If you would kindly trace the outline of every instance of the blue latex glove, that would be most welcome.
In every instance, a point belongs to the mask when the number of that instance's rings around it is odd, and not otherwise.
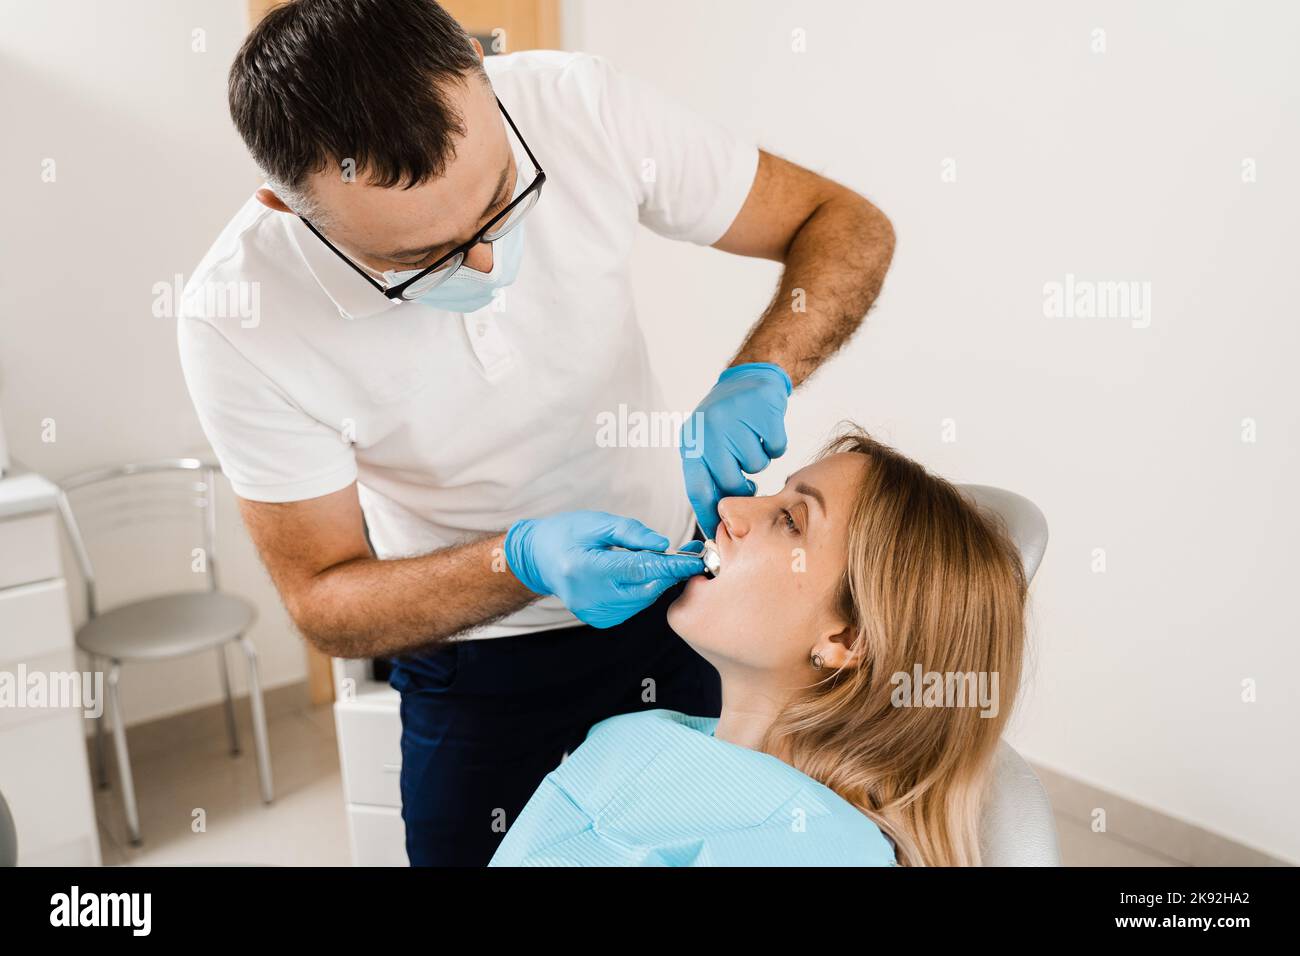
[[[686,490],[700,526],[707,537],[714,538],[719,521],[717,506],[722,497],[753,495],[756,486],[743,473],[755,474],[786,452],[787,442],[784,419],[793,381],[779,365],[768,363],[748,363],[726,369],[685,427],[680,446]]]
[[[556,595],[580,621],[600,629],[615,626],[652,604],[667,588],[705,570],[701,557],[649,554],[634,549],[667,550],[670,546],[669,540],[634,519],[589,510],[515,522],[506,533],[504,552],[511,571],[527,588],[541,595]],[[634,550],[612,552],[611,547]]]

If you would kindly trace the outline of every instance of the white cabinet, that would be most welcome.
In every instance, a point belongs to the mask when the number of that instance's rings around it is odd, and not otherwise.
[[[399,780],[401,765],[400,738],[400,722],[395,702],[386,698],[395,693],[390,690],[375,700],[360,700],[341,707],[336,705],[336,723],[345,798],[348,803],[401,808]]]
[[[407,866],[404,829],[400,813],[401,728],[398,693],[385,683],[373,680],[369,660],[333,660],[336,697],[334,709],[352,861],[356,866]]]
[[[4,519],[3,536],[0,540],[0,589],[32,582],[60,578],[61,574],[58,545],[58,523],[55,511],[48,509],[34,514],[12,513]],[[37,492],[41,486],[21,478],[8,478],[4,482],[23,482],[25,491]]]
[[[0,790],[12,811],[18,838],[19,865],[99,865],[101,860],[84,733],[85,698],[79,692],[80,706],[69,694],[71,688],[83,692],[83,681],[89,681],[93,700],[97,686],[92,675],[78,674],[66,589],[60,565],[56,488],[37,475],[22,473],[0,479],[0,683],[0,750]]]
[[[400,808],[355,804],[349,805],[348,814],[349,835],[355,866],[372,866],[405,867],[408,863],[405,847],[404,825]]]

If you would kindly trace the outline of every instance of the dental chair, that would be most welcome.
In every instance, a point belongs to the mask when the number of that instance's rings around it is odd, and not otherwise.
[[[0,793],[0,868],[16,867],[17,863],[17,837],[15,825],[10,811],[2,793]]]
[[[992,782],[981,825],[981,849],[984,866],[1060,866],[1060,856],[1053,812],[1043,786],[1027,763],[1006,741],[1001,740],[995,759]],[[1032,580],[1045,552],[1048,536],[1046,519],[1040,510],[1026,498],[1000,488],[967,484],[956,487],[977,505],[1000,519],[1019,550],[1027,582]]]

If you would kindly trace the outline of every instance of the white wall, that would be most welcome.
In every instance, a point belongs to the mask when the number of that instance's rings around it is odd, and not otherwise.
[[[0,271],[0,406],[14,458],[54,479],[111,462],[207,451],[180,373],[172,318],[154,316],[155,284],[189,272],[234,210],[260,181],[228,119],[225,103],[225,74],[246,30],[243,3],[236,0],[133,0],[129,3],[0,1]],[[224,586],[257,602],[260,621],[251,633],[261,657],[264,687],[304,679],[303,650],[258,562],[225,488],[219,532]],[[152,553],[128,548],[119,533],[102,539],[108,604],[156,588],[193,587],[188,539],[176,522],[151,532]],[[121,687],[128,724],[221,699],[214,657],[125,667]],[[55,182],[42,182],[44,160],[54,159]],[[194,51],[195,29],[205,30],[206,53]],[[46,418],[55,422],[54,443],[41,440]],[[242,670],[236,667],[237,689],[244,686]]]
[[[879,307],[855,342],[792,400],[790,465],[806,459],[837,419],[851,417],[949,478],[1002,485],[1032,497],[1048,515],[1053,537],[1035,585],[1034,671],[1012,738],[1029,758],[1268,851],[1300,862],[1298,641],[1293,604],[1300,465],[1300,415],[1294,366],[1300,335],[1294,290],[1300,204],[1300,63],[1294,48],[1300,9],[1291,4],[987,4],[656,0],[654,4],[571,1],[565,9],[568,46],[603,54],[756,138],[761,145],[860,190],[889,213],[898,233],[897,256]],[[635,254],[638,302],[673,408],[689,409],[714,378],[772,292],[776,267],[671,244],[647,233]],[[1045,318],[1043,287],[1069,273],[1088,279],[1151,282],[1152,322]],[[1105,29],[1106,53],[1090,53],[1093,28]],[[1257,421],[1258,441],[1242,442],[1242,419]],[[1257,161],[1258,182],[1242,183],[1245,157]],[[941,163],[956,159],[957,182],[941,182]],[[1258,682],[1258,702],[1241,702],[1245,679]],[[805,30],[806,53],[791,52],[793,30]],[[1095,548],[1105,549],[1106,571],[1091,570]],[[762,492],[789,469],[783,464],[759,483]],[[955,422],[956,442],[942,441],[943,420]]]

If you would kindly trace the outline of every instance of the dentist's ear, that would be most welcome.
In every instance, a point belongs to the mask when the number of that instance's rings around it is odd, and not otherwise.
[[[261,187],[255,193],[255,198],[264,205],[273,210],[284,213],[291,213],[292,211],[275,193],[266,187]]]

